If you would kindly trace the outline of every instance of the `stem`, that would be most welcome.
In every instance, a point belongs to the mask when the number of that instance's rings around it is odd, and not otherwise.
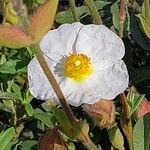
[[[115,150],[115,149],[111,144],[111,150]]]
[[[128,142],[130,150],[134,150],[133,139],[133,133],[132,133],[128,136],[127,140],[128,138]],[[131,127],[128,128],[132,128],[132,124]],[[131,132],[132,132],[132,131],[131,130]]]
[[[123,130],[123,131],[126,136],[130,150],[134,150],[133,141],[133,132],[131,120],[130,118],[128,121],[129,122],[125,122],[122,118],[121,122],[121,126]]]
[[[122,39],[123,35],[124,28],[124,24],[126,17],[126,0],[120,0],[121,3],[119,15],[119,35]]]
[[[47,64],[43,55],[42,50],[41,52],[39,45],[37,44],[33,44],[35,45],[30,46],[34,49],[36,57],[37,57],[37,59],[39,62],[46,76],[49,81],[49,82],[52,86],[55,92],[59,99],[61,105],[63,109],[67,115],[68,118],[73,125],[76,121],[76,119],[73,114],[68,104],[67,103],[65,98],[55,78],[53,74]]]
[[[123,119],[127,121],[128,121],[129,117],[129,112],[128,105],[126,97],[124,93],[122,93],[118,96],[120,96],[120,98],[122,105],[123,115]]]
[[[85,6],[86,4],[89,9],[93,18],[95,24],[99,25],[102,24],[101,16],[100,15],[93,1],[94,0],[84,0]]]
[[[77,10],[76,12],[75,0],[69,0],[72,13],[74,20],[74,21],[79,22],[80,21],[78,15]]]
[[[14,137],[15,139],[19,139],[18,138],[23,130],[24,128],[24,126],[25,122],[21,122],[17,124],[16,129],[16,133]]]
[[[23,0],[16,0],[16,4],[15,8],[18,10],[21,9],[21,8],[23,4]]]
[[[86,147],[90,150],[98,150],[98,149],[94,143],[92,142],[90,138],[89,137],[88,142],[84,143],[83,141],[83,143],[85,146]]]

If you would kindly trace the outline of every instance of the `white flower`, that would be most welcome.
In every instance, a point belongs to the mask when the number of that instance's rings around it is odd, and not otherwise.
[[[96,102],[102,98],[107,99],[111,99],[115,98],[118,94],[122,93],[127,87],[129,78],[125,63],[121,60],[125,53],[124,45],[121,39],[115,34],[106,27],[102,25],[84,25],[80,23],[74,23],[72,24],[66,24],[62,25],[57,29],[49,31],[44,37],[41,41],[40,46],[43,53],[47,62],[55,77],[69,104],[76,106],[78,106],[84,103],[92,104]],[[52,96],[56,101],[59,101],[54,91],[48,81],[36,58],[33,58],[28,66],[28,73],[29,87],[32,95],[38,99],[47,99]]]

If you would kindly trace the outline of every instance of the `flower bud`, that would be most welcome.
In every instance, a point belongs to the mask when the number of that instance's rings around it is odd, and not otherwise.
[[[104,128],[109,128],[114,124],[115,120],[115,109],[114,104],[112,100],[105,100],[104,99],[100,100],[100,101],[93,104],[85,104],[83,105],[83,109],[89,114],[99,127]]]
[[[63,140],[59,132],[57,127],[52,128],[54,129],[48,129],[45,134],[44,134],[39,138],[38,145],[38,149],[41,150],[56,150],[54,149],[61,150],[67,150],[67,149],[66,145],[65,145]]]

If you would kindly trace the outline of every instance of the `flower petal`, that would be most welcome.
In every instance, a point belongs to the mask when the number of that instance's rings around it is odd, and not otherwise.
[[[61,25],[58,29],[52,30],[49,31],[44,37],[41,41],[40,46],[42,50],[48,57],[54,61],[58,62],[62,57],[62,56],[70,54],[68,53],[73,50],[73,44],[81,27],[84,26],[80,23],[74,23],[72,24],[67,24]]]
[[[126,67],[123,61],[119,60],[115,65],[107,69],[103,70],[100,72],[96,72],[93,76],[89,77],[86,81],[80,84],[70,79],[64,79],[60,78],[55,75],[56,78],[66,98],[68,103],[76,107],[84,103],[89,104],[93,104],[98,101],[102,98],[108,99],[112,99],[116,97],[117,95],[121,93],[127,88],[128,84],[128,75]],[[39,99],[47,99],[50,97],[54,97],[57,104],[58,100],[58,99],[47,79],[42,70],[36,58],[34,58],[30,63],[28,67],[28,73],[29,87],[32,94],[34,96]],[[50,59],[46,57],[46,61],[48,62],[49,66],[54,63]]]
[[[0,44],[1,44],[10,48],[19,48],[29,46],[32,42],[31,38],[24,32],[21,28],[10,25],[6,26],[7,25],[0,25]]]
[[[99,93],[101,96],[101,98],[106,99],[113,99],[119,94],[123,92],[128,87],[129,79],[129,78],[126,66],[124,62],[125,61],[119,60],[114,64],[114,65],[109,68],[102,71],[98,73],[99,78],[98,82],[99,86]]]
[[[80,83],[76,83],[76,82],[70,79],[67,79],[63,81],[60,85],[61,88],[66,98],[68,103],[74,106],[79,106],[84,103],[89,104],[93,104],[101,99],[101,98],[110,100],[115,98],[118,94],[122,93],[128,86],[129,79],[127,70],[126,66],[122,60],[119,60],[118,62],[111,67],[107,68],[107,69],[96,72],[84,81]]]
[[[28,66],[28,74],[29,88],[32,95],[38,99],[44,100],[49,98],[51,95],[51,98],[54,94],[54,92],[49,82],[40,65],[37,59],[35,58],[31,60]],[[53,62],[45,56],[45,58],[49,66],[51,65],[49,64],[53,64]]]
[[[121,39],[114,33],[106,27],[102,25],[86,25],[80,30],[76,43],[76,48],[77,52],[81,52],[86,54],[91,57],[94,61],[94,63],[99,63],[100,68],[101,66],[105,67],[106,66],[107,68],[112,65],[119,59],[120,59],[124,56],[125,52],[125,48],[123,43]]]

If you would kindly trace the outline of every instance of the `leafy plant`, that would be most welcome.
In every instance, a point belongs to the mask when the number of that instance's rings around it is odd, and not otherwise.
[[[9,0],[0,2],[0,61],[0,150],[36,150],[41,144],[42,139],[50,145],[52,149],[56,148],[61,149],[62,147],[70,150],[79,149],[109,149],[107,148],[122,150],[126,149],[135,150],[150,150],[150,128],[149,124],[150,120],[150,102],[145,98],[150,99],[150,66],[150,46],[149,31],[150,27],[149,20],[149,1],[145,0],[140,3],[135,1],[132,2],[123,0],[119,1],[97,0],[86,0],[82,1],[66,0],[55,1],[51,0],[24,0],[20,7],[16,5],[18,0],[13,1]],[[130,80],[129,88],[112,100],[110,104],[106,104],[105,100],[101,100],[102,104],[98,103],[94,105],[85,105],[78,107],[71,107],[63,101],[64,98],[51,73],[45,62],[45,58],[39,47],[39,42],[48,31],[52,28],[56,28],[60,25],[66,23],[73,23],[78,20],[84,24],[102,24],[106,26],[122,38],[124,43],[126,52],[124,59],[128,69]],[[29,90],[29,85],[27,75],[27,68],[29,63],[34,56],[36,56],[55,91],[60,100],[61,106],[54,104],[51,97],[45,101],[38,100],[32,96]],[[44,147],[47,144],[42,144],[44,150],[50,150]],[[51,136],[54,130],[57,136]],[[49,140],[54,141],[50,144]],[[25,12],[23,14],[22,7]],[[60,141],[60,145],[56,142]]]

